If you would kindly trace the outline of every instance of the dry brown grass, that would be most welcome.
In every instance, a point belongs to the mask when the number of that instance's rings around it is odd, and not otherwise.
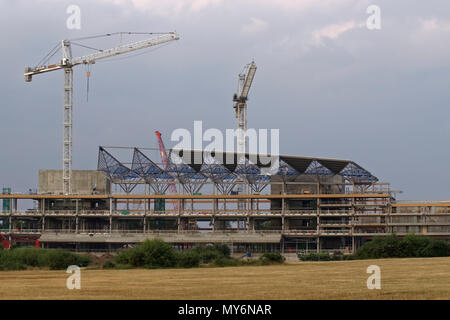
[[[303,262],[272,266],[155,270],[138,269],[134,270],[82,270],[81,290],[67,290],[65,281],[69,275],[62,271],[37,270],[33,271],[0,271],[0,299],[7,299],[450,299],[450,258],[429,258],[427,259],[396,259],[326,262]],[[381,290],[368,290],[366,286],[367,274],[366,269],[371,263],[381,267],[382,286]]]

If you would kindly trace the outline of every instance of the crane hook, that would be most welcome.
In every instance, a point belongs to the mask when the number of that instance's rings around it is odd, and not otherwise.
[[[86,100],[88,103],[89,91],[89,87],[90,71],[90,66],[88,63],[86,67],[87,71],[86,72],[87,84],[86,99],[88,100]]]

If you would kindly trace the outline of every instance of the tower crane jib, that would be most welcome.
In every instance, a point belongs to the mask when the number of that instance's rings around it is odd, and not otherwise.
[[[73,72],[72,67],[82,64],[88,65],[94,63],[99,60],[118,55],[129,53],[138,50],[158,45],[179,39],[179,36],[174,32],[169,33],[163,33],[148,39],[127,44],[104,50],[87,55],[73,58],[70,40],[62,40],[61,44],[62,58],[58,64],[48,65],[40,65],[36,67],[26,67],[24,75],[26,82],[31,82],[33,76],[39,74],[57,70],[64,69],[64,98],[63,133],[63,194],[72,194],[71,178],[72,174],[72,128],[73,124],[72,119],[73,97]],[[55,52],[46,56],[52,56]],[[105,36],[110,36],[110,33]]]

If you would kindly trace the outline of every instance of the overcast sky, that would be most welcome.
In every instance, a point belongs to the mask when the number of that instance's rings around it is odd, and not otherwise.
[[[1,43],[0,184],[21,191],[37,188],[38,169],[60,169],[62,165],[62,70],[37,76],[29,83],[24,82],[23,73],[25,66],[34,66],[60,40],[119,31],[177,31],[182,39],[171,44],[128,59],[100,62],[91,67],[89,102],[86,102],[86,69],[82,66],[74,68],[74,116],[73,169],[96,169],[98,145],[157,147],[154,130],[161,131],[168,147],[173,145],[168,137],[177,128],[193,129],[193,120],[203,120],[203,128],[235,128],[232,96],[237,86],[237,75],[253,58],[258,67],[248,103],[248,126],[254,128],[280,128],[280,153],[305,156],[351,159],[385,182],[390,182],[394,190],[402,190],[401,199],[449,200],[450,162],[450,110],[449,106],[450,52],[450,2],[443,0],[416,1],[406,0],[235,0],[88,0],[84,1],[28,0],[0,0],[0,26],[3,36]],[[372,3],[381,7],[381,30],[367,30],[367,7]],[[81,10],[81,29],[69,30],[66,26],[68,5],[78,5]],[[92,40],[88,45],[106,48],[106,44]]]

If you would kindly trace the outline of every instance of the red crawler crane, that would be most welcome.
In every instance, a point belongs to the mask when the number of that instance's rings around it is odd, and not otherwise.
[[[1,233],[0,234],[0,244],[3,248],[5,250],[9,250],[9,249],[11,245],[8,239]]]
[[[162,161],[164,168],[165,171],[169,168],[169,164],[170,164],[164,144],[161,137],[161,133],[159,131],[155,131],[155,133],[158,139],[159,148]],[[169,184],[169,186],[170,192],[173,194],[177,194],[177,190],[175,185],[176,184],[173,183]],[[178,204],[175,202],[173,206],[174,210],[178,210]]]
[[[39,236],[33,235],[11,235],[11,241],[1,233],[0,234],[0,245],[4,250],[8,250],[10,249],[12,244],[17,243],[26,243],[31,244],[29,243],[34,243],[33,247],[38,248],[40,247],[40,241],[38,240]]]

